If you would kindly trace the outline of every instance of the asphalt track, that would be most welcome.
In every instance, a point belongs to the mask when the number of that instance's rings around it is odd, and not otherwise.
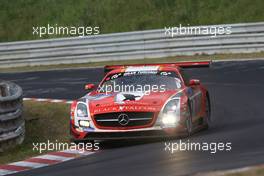
[[[207,86],[211,94],[212,106],[213,123],[210,129],[196,134],[188,139],[192,142],[232,142],[232,151],[219,151],[214,154],[209,152],[195,151],[177,151],[172,154],[164,150],[165,146],[164,141],[160,140],[149,141],[145,140],[138,141],[106,142],[101,144],[103,150],[97,154],[51,166],[15,174],[17,176],[27,175],[48,176],[97,175],[129,175],[133,176],[138,175],[188,175],[199,172],[237,168],[245,166],[264,163],[264,107],[264,61],[244,61],[242,62],[222,62],[214,63],[211,68],[190,69],[189,71],[193,78],[198,78]],[[89,69],[67,70],[54,71],[0,74],[0,79],[10,80],[19,84],[23,87],[26,97],[53,98],[62,98],[71,99],[76,98],[84,94],[83,87],[84,83],[96,83],[102,78],[103,70],[99,68]],[[169,142],[179,142],[178,138]]]

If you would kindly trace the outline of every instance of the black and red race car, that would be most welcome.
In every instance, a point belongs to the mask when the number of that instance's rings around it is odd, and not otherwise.
[[[203,128],[208,128],[211,117],[210,99],[208,90],[196,79],[189,79],[184,70],[185,68],[210,66],[210,62],[181,62],[177,63],[155,64],[119,65],[105,67],[106,75],[98,86],[91,84],[86,84],[86,89],[92,90],[88,94],[72,103],[71,107],[70,130],[74,140],[96,140],[119,139],[157,137],[170,137],[184,134],[189,135]]]

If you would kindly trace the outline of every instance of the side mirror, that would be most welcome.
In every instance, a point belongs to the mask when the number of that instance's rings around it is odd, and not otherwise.
[[[91,90],[95,88],[95,85],[93,84],[86,84],[85,86],[85,90]]]
[[[200,80],[196,79],[191,79],[189,82],[189,86],[193,86],[200,85]]]

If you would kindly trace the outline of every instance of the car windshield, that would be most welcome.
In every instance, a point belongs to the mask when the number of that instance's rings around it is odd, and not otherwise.
[[[178,74],[174,72],[168,71],[164,71],[160,72],[156,72],[140,73],[132,72],[126,73],[128,72],[114,74],[107,76],[104,81],[99,87],[98,90],[100,92],[144,92],[149,91],[153,92],[158,91],[162,91],[178,89],[182,87],[182,83],[180,78]]]

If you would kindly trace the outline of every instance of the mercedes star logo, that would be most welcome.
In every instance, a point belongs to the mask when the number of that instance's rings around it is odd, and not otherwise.
[[[118,115],[118,121],[120,125],[124,126],[128,124],[129,122],[129,118],[127,114],[121,113],[123,114]]]

